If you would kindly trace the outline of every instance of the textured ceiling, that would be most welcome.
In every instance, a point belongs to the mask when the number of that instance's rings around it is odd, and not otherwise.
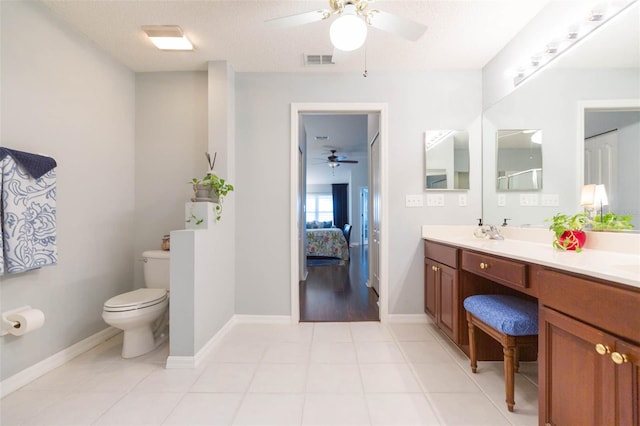
[[[209,60],[227,60],[236,72],[340,72],[363,71],[365,48],[349,54],[342,64],[304,67],[303,54],[331,54],[333,50],[328,35],[330,20],[289,28],[269,28],[263,23],[269,19],[326,8],[328,1],[299,1],[259,0],[248,1],[172,0],[118,0],[43,0],[47,6],[117,60],[135,72],[204,70]],[[373,71],[456,69],[480,69],[503,48],[506,43],[550,0],[450,0],[430,1],[378,0],[372,7],[426,24],[429,28],[418,41],[412,42],[370,27],[366,46],[367,69]],[[155,49],[140,28],[144,25],[180,25],[197,48],[192,52],[165,52]]]

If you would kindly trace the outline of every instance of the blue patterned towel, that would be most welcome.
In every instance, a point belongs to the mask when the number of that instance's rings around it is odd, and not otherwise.
[[[57,166],[56,162],[53,158],[21,151],[0,147],[0,161],[7,155],[11,155],[15,161],[21,165],[34,179],[38,179]]]
[[[56,184],[55,159],[0,148],[0,213],[2,232],[0,248],[0,275],[6,273],[18,273],[57,263],[56,232]]]

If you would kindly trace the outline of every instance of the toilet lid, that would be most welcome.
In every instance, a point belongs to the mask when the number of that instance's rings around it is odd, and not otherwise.
[[[167,299],[167,291],[164,289],[143,288],[118,295],[105,302],[104,307],[105,311],[116,312],[123,311],[127,311],[145,308],[151,306],[161,303]]]

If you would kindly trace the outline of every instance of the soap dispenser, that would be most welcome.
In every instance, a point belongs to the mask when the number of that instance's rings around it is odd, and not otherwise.
[[[484,238],[487,236],[484,230],[483,225],[482,218],[478,218],[478,226],[474,231],[474,236],[478,238]]]

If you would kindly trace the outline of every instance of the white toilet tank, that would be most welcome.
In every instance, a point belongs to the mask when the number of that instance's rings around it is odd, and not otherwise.
[[[170,252],[161,250],[150,250],[142,252],[142,256],[144,261],[143,270],[145,285],[148,288],[160,288],[169,290],[170,286]]]

